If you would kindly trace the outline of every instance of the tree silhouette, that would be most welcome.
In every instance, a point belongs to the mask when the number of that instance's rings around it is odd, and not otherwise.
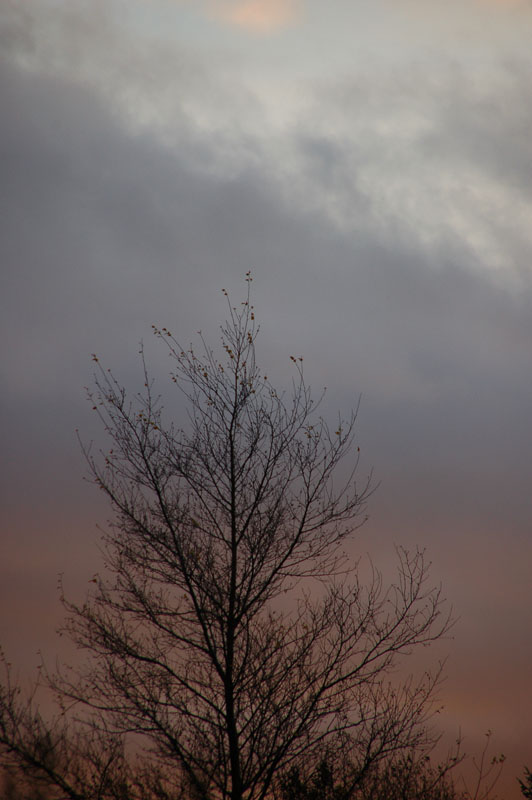
[[[529,800],[532,800],[532,772],[527,768],[525,768],[524,775],[524,780],[518,779],[522,795]]]
[[[358,764],[336,752],[330,753],[310,769],[292,768],[281,778],[279,796],[280,800],[371,800],[471,800],[470,796],[462,793],[456,789],[449,774],[461,758],[457,753],[435,766],[428,756],[414,752],[406,753],[391,761],[375,764],[362,776]]]
[[[87,655],[85,666],[47,676],[65,709],[74,704],[79,724],[118,743],[144,751],[140,763],[147,779],[127,784],[135,797],[157,778],[156,796],[261,800],[271,795],[280,776],[305,763],[318,763],[327,746],[348,748],[361,780],[374,764],[429,747],[432,740],[427,724],[440,671],[393,683],[390,674],[400,657],[443,636],[450,618],[442,612],[440,590],[429,587],[424,553],[399,551],[398,581],[386,589],[376,569],[365,585],[341,547],[364,520],[370,481],[357,486],[358,449],[354,444],[355,413],[331,428],[319,414],[303,375],[302,360],[292,356],[296,375],[289,395],[277,391],[255,362],[257,326],[249,296],[249,273],[247,298],[238,308],[229,304],[229,320],[222,326],[220,355],[201,338],[201,351],[182,347],[166,328],[153,330],[167,346],[173,363],[172,379],[188,401],[189,425],[184,430],[169,421],[144,364],[144,390],[133,398],[99,362],[92,401],[110,439],[110,450],[94,457],[90,447],[83,448],[94,481],[111,502],[116,517],[104,537],[108,577],[96,576],[89,596],[82,605],[65,600],[68,634]],[[5,728],[0,740],[13,757],[13,731]],[[113,795],[103,784],[89,796]],[[347,472],[339,467],[350,456],[353,460]]]

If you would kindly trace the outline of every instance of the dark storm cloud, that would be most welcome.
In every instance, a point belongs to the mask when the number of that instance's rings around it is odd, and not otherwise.
[[[329,386],[325,412],[354,406],[362,392],[359,432],[365,469],[373,465],[382,484],[372,503],[372,521],[360,539],[363,547],[385,551],[393,541],[427,544],[463,619],[461,681],[478,654],[487,661],[496,641],[512,651],[511,661],[500,651],[494,660],[509,703],[511,669],[521,677],[531,656],[529,642],[519,639],[531,616],[517,596],[527,589],[522,565],[531,555],[529,526],[532,431],[528,423],[532,397],[532,282],[524,270],[518,288],[483,269],[477,249],[445,220],[428,240],[397,207],[383,206],[367,173],[368,160],[375,162],[374,180],[399,158],[403,175],[423,176],[423,159],[471,168],[527,195],[525,173],[532,145],[522,136],[513,155],[507,147],[526,112],[516,109],[523,99],[522,73],[505,101],[497,93],[495,132],[492,123],[493,103],[473,103],[442,88],[437,127],[414,129],[403,149],[382,134],[353,142],[332,124],[341,114],[341,97],[328,99],[329,125],[310,130],[302,121],[281,140],[226,129],[200,128],[182,108],[175,109],[173,138],[165,144],[160,129],[130,125],[110,103],[111,92],[67,74],[37,74],[5,60],[0,75],[0,88],[4,122],[0,129],[2,307],[6,514],[13,559],[4,563],[3,592],[24,597],[24,554],[31,549],[34,571],[42,563],[50,589],[44,604],[53,601],[57,552],[77,576],[86,570],[88,520],[104,513],[80,481],[83,469],[72,430],[79,425],[89,438],[95,429],[81,388],[90,380],[90,352],[96,352],[130,383],[138,376],[137,341],[149,336],[151,322],[165,324],[187,342],[201,326],[212,339],[225,310],[219,291],[224,286],[238,295],[243,274],[251,268],[255,277],[255,303],[263,325],[259,355],[273,378],[288,379],[289,353],[303,354],[312,386]],[[517,220],[515,232],[505,223],[503,245],[511,262],[530,256],[525,230]],[[164,377],[167,361],[148,343],[149,355]],[[414,92],[403,103],[418,110],[424,104]],[[477,698],[489,708],[489,681]],[[15,643],[21,619],[6,637]]]

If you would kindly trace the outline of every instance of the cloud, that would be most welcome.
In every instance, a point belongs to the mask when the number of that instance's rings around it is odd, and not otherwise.
[[[299,3],[295,0],[214,0],[211,7],[215,16],[229,23],[254,33],[265,34],[284,28],[293,23],[297,17],[299,9]]]

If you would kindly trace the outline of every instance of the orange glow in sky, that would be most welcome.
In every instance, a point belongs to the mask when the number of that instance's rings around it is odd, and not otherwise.
[[[268,33],[286,26],[293,22],[297,15],[299,4],[294,0],[235,0],[216,0],[212,5],[212,12],[218,17],[232,24],[256,33]]]

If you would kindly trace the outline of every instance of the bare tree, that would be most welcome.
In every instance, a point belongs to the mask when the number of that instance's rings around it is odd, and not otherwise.
[[[89,798],[108,798],[112,800],[126,800],[131,796],[125,790],[132,776],[124,756],[122,741],[101,727],[70,725],[63,713],[52,719],[41,716],[36,696],[39,688],[38,683],[28,697],[24,695],[20,686],[12,678],[11,668],[0,652],[4,675],[0,688],[0,780],[3,776],[3,791],[6,799],[12,796],[14,800],[54,800],[59,797],[74,800],[85,800]]]
[[[331,428],[319,414],[303,375],[301,358],[292,357],[296,375],[290,394],[279,394],[255,362],[257,327],[249,296],[249,273],[247,299],[237,308],[229,305],[229,317],[222,330],[220,355],[201,338],[201,351],[182,347],[166,328],[153,330],[166,343],[173,363],[172,378],[189,402],[189,423],[186,431],[166,421],[166,413],[144,366],[144,391],[131,399],[111,373],[97,365],[96,391],[90,396],[110,438],[110,451],[94,457],[89,446],[84,451],[94,480],[110,499],[116,518],[105,535],[107,577],[95,577],[94,590],[81,606],[66,600],[68,634],[89,655],[86,668],[53,676],[50,682],[61,698],[87,710],[89,724],[123,739],[137,736],[168,783],[201,799],[264,800],[283,771],[307,759],[315,759],[329,741],[348,742],[361,774],[381,760],[430,745],[431,737],[427,724],[440,671],[396,684],[389,675],[400,657],[443,636],[450,618],[441,612],[441,592],[428,586],[424,554],[399,551],[398,581],[386,589],[377,571],[365,586],[341,546],[364,520],[370,481],[355,483],[358,451],[354,444],[355,413]],[[353,460],[347,472],[338,466],[349,457]]]

